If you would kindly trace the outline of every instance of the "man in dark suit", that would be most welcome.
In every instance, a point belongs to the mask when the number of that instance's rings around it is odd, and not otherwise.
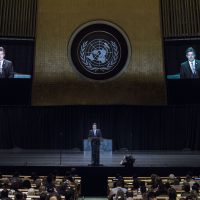
[[[181,64],[180,73],[180,78],[183,79],[196,79],[200,78],[200,60],[196,60],[195,57],[196,59],[196,54],[195,50],[191,47],[189,47],[186,51],[186,56],[188,60],[185,62]]]
[[[93,123],[92,128],[89,132],[89,136],[87,137],[91,140],[92,156],[92,165],[96,166],[99,165],[99,160],[100,160],[99,156],[100,152],[100,141],[102,137],[102,134],[100,129],[97,129],[97,127],[96,123]]]
[[[11,61],[4,59],[5,57],[5,51],[3,47],[0,47],[0,78],[14,78],[14,76],[13,65]]]

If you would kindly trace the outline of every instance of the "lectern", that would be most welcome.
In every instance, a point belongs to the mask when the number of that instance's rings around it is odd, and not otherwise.
[[[112,140],[110,139],[104,138],[100,140],[100,161],[98,162],[108,165],[112,164]],[[91,140],[88,140],[88,138],[83,140],[83,144],[84,158],[90,162],[92,163],[92,159],[91,157],[92,153]]]

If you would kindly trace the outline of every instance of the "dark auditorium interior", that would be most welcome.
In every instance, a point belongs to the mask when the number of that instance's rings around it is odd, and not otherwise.
[[[0,200],[200,200],[200,0],[56,0],[0,0],[0,189]]]

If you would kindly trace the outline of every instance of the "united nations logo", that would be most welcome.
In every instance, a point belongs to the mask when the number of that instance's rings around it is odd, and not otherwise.
[[[97,22],[84,27],[78,31],[73,38],[70,45],[70,58],[72,63],[79,72],[86,77],[91,79],[98,80],[105,80],[113,77],[119,74],[122,70],[127,64],[130,53],[130,50],[127,38],[125,38],[124,34],[114,27],[107,23]]]
[[[87,41],[83,42],[83,43],[80,48],[80,56],[81,62],[85,68],[87,70],[91,72],[92,73],[106,73],[112,70],[117,64],[120,58],[120,51],[118,46],[116,42],[102,39],[93,39],[95,40]]]

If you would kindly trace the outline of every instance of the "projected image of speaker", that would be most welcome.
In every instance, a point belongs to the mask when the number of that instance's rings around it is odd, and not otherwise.
[[[3,105],[26,105],[30,104],[31,97],[32,79],[33,68],[34,58],[34,49],[35,45],[34,39],[28,38],[0,38],[0,89],[1,93],[0,104]]]
[[[176,40],[170,40],[165,42],[165,59],[166,71],[167,79],[186,79],[190,80],[199,79],[200,77],[200,40],[196,38],[197,39],[193,39],[187,40],[188,39]]]
[[[32,75],[33,66],[34,52],[34,44],[33,40],[29,39],[17,39],[1,38],[0,41],[0,79],[20,78],[21,79],[31,79]]]

